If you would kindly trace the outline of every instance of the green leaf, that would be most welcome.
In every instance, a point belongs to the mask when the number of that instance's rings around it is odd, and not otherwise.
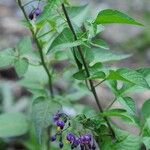
[[[21,40],[20,41],[17,46],[18,50],[19,50],[19,54],[22,55],[26,54],[32,51],[32,45],[31,38],[27,36],[28,37],[25,37]]]
[[[41,144],[42,138],[42,137],[44,129],[46,129],[49,125],[53,124],[53,118],[52,120],[53,114],[54,114],[58,112],[59,110],[60,112],[61,106],[60,107],[59,103],[56,102],[51,99],[46,99],[42,97],[37,99],[36,99],[33,104],[32,110],[32,114],[35,125],[36,130],[36,134],[39,141]]]
[[[83,56],[86,61],[87,64],[88,62],[88,64],[92,62],[94,59],[94,55],[92,50],[90,50],[92,49],[86,46],[80,46],[82,51]],[[76,55],[81,64],[83,64],[82,58],[79,51],[78,50],[74,51],[76,52]]]
[[[70,7],[66,7],[66,9],[68,13],[70,18],[73,18],[79,16],[77,15],[81,15],[79,14],[86,10],[88,5],[84,5],[82,6],[76,6]]]
[[[94,64],[95,65],[89,67],[90,77],[87,77],[87,74],[85,70],[82,70],[78,72],[73,75],[74,78],[79,80],[92,79],[99,79],[97,78],[102,79],[100,78],[104,79],[105,77],[105,73],[101,71],[102,67],[102,64],[101,63],[98,63]]]
[[[78,80],[86,80],[88,77],[86,72],[84,71],[86,70],[82,70],[78,72],[74,74],[73,73],[73,77]]]
[[[135,115],[136,111],[136,108],[134,100],[130,97],[120,97],[118,100],[124,107],[127,111],[129,113],[133,115]]]
[[[83,22],[89,17],[89,13],[87,12],[89,12],[89,8],[88,5],[84,5],[82,6],[68,7],[66,7],[68,13],[70,18],[71,18],[72,22],[78,26],[80,26],[78,27],[82,26]]]
[[[117,134],[117,139],[118,139],[116,143],[115,144],[114,143],[112,147],[116,150],[140,150],[141,144],[142,144],[142,140],[141,137],[136,135],[130,134],[129,133],[119,129],[117,129],[116,131],[115,129],[116,136]]]
[[[96,36],[96,35],[101,33],[101,32],[105,30],[105,27],[102,25],[96,26],[98,25],[90,21],[86,21],[84,24],[87,32],[88,38],[90,40]]]
[[[125,54],[117,53],[112,51],[99,48],[92,48],[92,49],[94,56],[94,63],[99,62],[104,62],[117,61],[125,59],[131,57],[131,55],[129,54]]]
[[[105,24],[116,23],[127,24],[136,25],[143,26],[142,24],[136,21],[127,15],[117,10],[105,9],[107,10],[102,10],[98,15],[95,21],[96,24]]]
[[[12,48],[8,48],[3,50],[0,52],[0,67],[5,67],[12,66],[14,63],[15,58],[14,54],[14,50]]]
[[[150,99],[146,100],[148,101],[145,101],[142,107],[142,108],[141,112],[143,116],[145,119],[150,117]]]
[[[68,59],[68,57],[66,53],[63,52],[65,51],[57,51],[55,54],[55,58],[58,60],[62,61]]]
[[[27,72],[25,74],[23,79],[19,81],[20,85],[29,89],[39,90],[43,90],[45,86],[48,82],[48,78],[46,73],[43,67],[44,66],[33,66],[29,65]]]
[[[150,89],[149,88],[149,86],[147,82],[143,76],[143,75],[138,72],[137,71],[126,68],[122,68],[124,69],[119,69],[116,71],[110,71],[110,73],[108,77],[108,79],[115,80],[121,80],[127,82],[129,82],[136,85]]]
[[[76,47],[84,43],[83,42],[82,40],[77,40],[77,41],[65,43],[63,43],[52,48],[51,51],[58,50],[64,50],[69,48]]]
[[[104,116],[108,117],[109,116],[121,116],[122,114],[128,112],[126,110],[122,109],[110,109],[112,110],[107,110],[102,113],[101,115]]]
[[[141,73],[144,77],[148,77],[146,76],[150,75],[150,68],[140,68],[142,69],[138,69],[137,72]]]
[[[15,69],[19,77],[20,77],[26,73],[28,69],[29,64],[27,59],[25,58],[21,58],[23,59],[16,60],[15,64],[13,65],[15,65]]]
[[[23,114],[19,113],[3,113],[5,114],[1,114],[0,117],[0,137],[2,138],[6,138],[11,137],[20,136],[26,133],[28,129],[28,123],[26,118]]]
[[[88,78],[91,79],[104,79],[106,76],[104,72],[103,71],[99,71],[93,74],[90,74],[92,75]]]
[[[48,54],[48,52],[56,49],[58,50],[62,49],[61,50],[63,49],[64,51],[64,49],[74,47],[81,44],[81,41],[74,41],[74,38],[72,33],[69,28],[65,28],[55,39],[52,43],[50,47],[47,52]]]
[[[109,109],[111,110],[107,110],[100,114],[100,116],[107,117],[119,117],[125,121],[127,121],[129,123],[134,123],[135,125],[135,121],[134,118],[130,115],[129,115],[125,109]]]
[[[91,44],[92,45],[96,47],[97,47],[108,50],[109,48],[109,47],[106,42],[100,39],[96,39],[92,41]]]

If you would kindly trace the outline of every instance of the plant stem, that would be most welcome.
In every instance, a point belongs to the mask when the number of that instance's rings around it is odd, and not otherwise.
[[[64,13],[69,27],[74,37],[75,42],[77,40],[78,40],[77,36],[74,29],[68,14],[64,4],[62,4],[62,8]],[[100,112],[103,113],[103,110],[98,98],[93,82],[90,78],[89,80],[90,88],[91,88],[91,92],[92,92],[98,107]],[[77,49],[79,53],[82,60],[83,65],[85,69],[87,76],[88,77],[90,77],[90,74],[87,63],[86,62],[86,61],[82,52],[82,50],[80,46],[77,46]],[[106,118],[108,117],[104,117],[104,119],[106,122],[113,138],[114,140],[115,138],[115,134],[112,127],[111,126],[108,119]]]
[[[94,86],[95,88],[101,84],[105,81],[106,81],[106,78],[104,79],[100,82]]]
[[[110,103],[106,109],[107,110],[116,102],[117,98],[116,96],[113,101]]]
[[[26,20],[29,24],[31,26],[30,29],[31,32],[34,40],[36,44],[40,55],[41,61],[41,63],[45,70],[47,74],[49,82],[49,87],[51,95],[51,98],[55,97],[54,96],[52,84],[52,77],[50,72],[48,68],[44,59],[44,54],[41,46],[37,38],[32,25],[30,22],[30,21],[27,15],[23,5],[22,4],[21,0],[18,0],[18,4],[23,13]]]

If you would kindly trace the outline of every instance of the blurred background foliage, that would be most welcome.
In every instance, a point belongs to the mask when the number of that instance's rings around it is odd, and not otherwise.
[[[118,51],[122,51],[128,54],[133,54],[133,56],[120,62],[110,63],[110,65],[115,66],[121,66],[134,68],[143,67],[149,67],[150,63],[150,7],[150,0],[117,0],[113,1],[109,0],[72,0],[72,3],[77,4],[89,4],[93,16],[100,10],[107,8],[112,8],[120,10],[129,14],[134,18],[142,22],[145,26],[144,28],[138,27],[133,27],[126,25],[123,26],[117,25],[106,26],[107,30],[103,33],[100,36],[108,42],[111,50]],[[28,116],[30,112],[30,104],[32,100],[30,93],[25,90],[17,80],[18,78],[13,68],[6,68],[4,69],[0,69],[0,113],[7,112],[9,113],[14,112],[25,112]],[[22,19],[22,15],[16,4],[15,0],[0,0],[0,49],[11,47],[15,46],[18,41],[24,36],[30,34],[22,25],[20,21]],[[0,150],[20,150],[24,149],[33,150],[38,150],[38,145],[34,137],[34,130],[32,130],[32,126],[31,124],[29,135],[19,138],[15,138],[7,139],[0,140]],[[150,97],[150,93],[146,92],[142,93],[136,94],[134,96],[138,105],[138,110],[140,110],[141,106],[144,101]],[[103,95],[101,95],[101,99],[107,99],[109,100],[111,96],[107,88],[104,86],[99,89]],[[84,90],[82,92],[83,87],[80,89],[81,93],[76,93],[76,95],[67,95],[74,98],[79,99],[84,95],[89,93]],[[64,81],[60,81],[58,88],[67,88],[68,85],[65,84]],[[131,127],[127,127],[131,131],[136,133],[137,131]],[[79,105],[77,109],[83,110],[82,106]],[[85,104],[85,98],[80,102]],[[63,66],[56,66],[55,67],[60,68]],[[103,102],[104,107],[106,102]],[[91,100],[87,102],[92,103]],[[126,125],[121,125],[123,126],[126,128]],[[86,98],[87,101],[90,98]]]

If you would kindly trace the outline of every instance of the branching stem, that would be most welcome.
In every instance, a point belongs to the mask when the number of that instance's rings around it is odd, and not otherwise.
[[[44,58],[44,54],[41,46],[37,38],[32,25],[30,22],[30,20],[29,20],[23,5],[22,4],[21,0],[18,0],[18,4],[23,13],[26,20],[29,24],[30,26],[30,30],[32,34],[34,40],[36,44],[40,55],[41,61],[41,63],[45,70],[47,74],[49,82],[49,87],[52,99],[54,96],[52,84],[52,77],[50,72],[47,66]]]
[[[69,27],[74,37],[75,42],[77,40],[78,40],[77,36],[74,29],[68,14],[64,4],[62,4],[62,8],[64,13]],[[103,113],[103,110],[98,98],[95,87],[94,86],[93,82],[90,78],[89,81],[88,79],[91,91],[92,92],[98,107],[100,112]],[[77,49],[79,53],[82,60],[83,65],[87,75],[87,77],[90,77],[90,74],[89,69],[83,54],[82,51],[81,47],[79,46],[77,46]],[[111,133],[113,139],[115,139],[115,134],[112,127],[111,128],[111,124],[110,124],[108,119],[106,118],[108,117],[104,117],[104,119],[106,122],[108,126]]]

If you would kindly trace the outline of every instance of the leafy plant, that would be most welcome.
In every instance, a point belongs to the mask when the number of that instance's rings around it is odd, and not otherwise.
[[[142,24],[123,13],[117,10],[108,9],[100,11],[95,18],[89,18],[89,10],[87,5],[81,6],[73,6],[66,0],[33,0],[38,3],[33,7],[33,10],[29,13],[26,8],[32,5],[32,1],[25,3],[21,0],[16,1],[24,16],[23,23],[27,29],[31,31],[31,37],[25,37],[18,43],[16,47],[3,50],[0,54],[1,62],[0,67],[6,67],[10,66],[14,67],[19,78],[18,84],[26,88],[32,95],[31,116],[27,123],[24,115],[20,114],[2,114],[0,117],[0,136],[2,138],[22,135],[28,132],[28,122],[33,123],[36,135],[40,146],[34,141],[34,136],[23,144],[30,149],[34,149],[34,146],[31,144],[32,140],[35,146],[43,150],[58,149],[58,147],[64,149],[70,149],[93,150],[97,149],[108,150],[140,150],[143,144],[147,150],[150,148],[150,111],[149,113],[150,104],[149,100],[144,103],[142,109],[140,116],[137,114],[135,100],[127,94],[130,92],[135,92],[137,89],[150,90],[150,83],[148,79],[150,76],[150,68],[137,69],[121,68],[114,68],[106,66],[106,62],[113,62],[128,58],[132,54],[122,54],[111,51],[108,45],[104,40],[97,38],[97,35],[104,31],[104,25],[114,23],[135,25],[143,27]],[[96,89],[103,83],[110,88],[115,97],[107,108],[103,108]],[[120,118],[122,121],[133,125],[139,129],[140,134],[135,135],[121,129],[111,121],[112,117]],[[98,110],[94,110],[92,107],[79,105],[77,100],[88,95],[92,95],[95,100]],[[58,82],[66,82],[66,88],[57,88]],[[122,108],[110,108],[116,101],[121,104]],[[54,67],[56,64],[61,65],[61,70]],[[61,64],[64,62],[68,62],[62,68]],[[122,87],[118,88],[120,82],[122,83]],[[65,138],[69,144],[65,144]],[[11,126],[6,126],[6,124],[11,124]],[[31,39],[33,37],[33,43]]]

